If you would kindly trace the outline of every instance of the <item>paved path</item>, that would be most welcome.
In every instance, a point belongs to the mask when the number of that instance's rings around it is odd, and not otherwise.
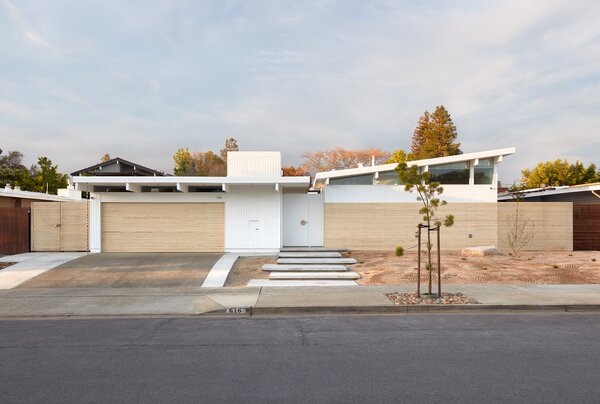
[[[0,322],[0,351],[2,355],[0,394],[4,403],[165,403],[410,403],[597,403],[600,396],[600,344],[600,314],[530,313],[526,314],[413,315],[409,316],[279,317],[234,318],[45,320]]]
[[[214,264],[203,283],[202,284],[202,288],[217,287],[223,287],[225,283],[230,271],[235,263],[239,257],[239,255],[228,253],[226,253]]]
[[[397,307],[385,296],[384,292],[408,292],[414,289],[408,285],[399,286],[307,287],[267,287],[221,288],[177,287],[145,288],[66,288],[62,289],[22,288],[0,291],[0,317],[43,316],[162,315],[195,315],[214,312],[221,312],[229,308],[253,308],[255,314],[284,313],[286,308],[300,311],[321,308],[325,311],[338,312],[342,308],[348,309],[381,308]],[[504,286],[458,285],[446,287],[446,291],[460,291],[486,305],[540,305],[545,306],[574,305],[600,305],[600,285],[560,285]],[[468,308],[477,308],[476,304]]]
[[[84,252],[49,252],[45,253],[39,252],[32,252],[1,257],[0,262],[18,262],[16,264],[0,270],[0,289],[11,289],[27,281],[32,278],[58,266],[88,254]]]

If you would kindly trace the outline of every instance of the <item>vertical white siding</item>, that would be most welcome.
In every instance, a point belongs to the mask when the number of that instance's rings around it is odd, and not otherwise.
[[[248,250],[260,251],[269,250],[275,250],[281,248],[281,193],[277,192],[274,185],[261,186],[253,185],[246,186],[231,186],[227,194],[225,206],[225,251]]]
[[[227,158],[227,177],[281,177],[281,156],[280,152],[229,152]]]
[[[89,202],[89,246],[90,252],[101,252],[101,195],[92,193],[91,198]]]

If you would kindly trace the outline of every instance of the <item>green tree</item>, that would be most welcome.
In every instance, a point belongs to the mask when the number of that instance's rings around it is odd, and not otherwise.
[[[546,186],[568,186],[596,182],[600,181],[600,171],[597,171],[595,165],[591,164],[586,168],[582,162],[578,161],[572,164],[565,160],[557,159],[553,161],[540,162],[532,169],[523,169],[521,172],[521,183],[527,188],[538,188]]]
[[[58,165],[53,165],[51,160],[46,157],[39,157],[37,165],[33,165],[30,170],[30,183],[26,186],[28,190],[36,192],[44,192],[54,194],[56,194],[59,188],[65,188],[68,184],[68,175],[58,172]]]
[[[424,159],[441,157],[461,154],[460,143],[456,143],[457,135],[457,130],[450,115],[443,105],[439,105],[432,114],[427,111],[421,116],[418,124],[413,133],[411,152],[412,159]]]
[[[398,164],[395,170],[398,175],[400,180],[405,186],[405,191],[410,192],[416,192],[418,195],[417,199],[422,205],[418,212],[422,215],[422,224],[426,225],[427,233],[426,249],[428,258],[427,264],[427,268],[430,274],[429,283],[429,292],[431,295],[431,280],[432,262],[431,255],[432,247],[430,231],[436,227],[441,228],[441,226],[450,227],[454,225],[454,216],[449,214],[442,218],[437,216],[437,212],[440,206],[447,205],[446,201],[440,198],[444,191],[440,183],[431,181],[431,173],[426,171],[421,170],[418,166],[414,165],[409,166],[404,162]]]
[[[179,148],[173,156],[174,164],[174,174],[177,176],[190,176],[194,175],[194,163],[191,154],[187,148]]]
[[[18,151],[10,151],[6,154],[2,155],[4,150],[0,149],[0,186],[3,187],[7,184],[14,186],[21,186],[24,190],[29,179],[29,170],[24,166],[22,161],[23,157],[22,153]]]

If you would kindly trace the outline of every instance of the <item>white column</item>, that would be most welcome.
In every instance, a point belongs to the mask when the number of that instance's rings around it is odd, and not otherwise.
[[[89,202],[89,246],[90,252],[97,253],[101,252],[101,196],[98,194],[92,193]]]

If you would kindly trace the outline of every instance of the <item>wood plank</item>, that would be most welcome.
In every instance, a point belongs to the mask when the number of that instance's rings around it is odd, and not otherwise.
[[[224,248],[224,203],[102,203],[102,250],[106,252],[222,252]]]
[[[61,246],[60,242],[61,224],[61,208],[59,202],[33,202],[31,205],[31,251],[60,251]]]
[[[85,201],[81,202],[60,202],[61,210],[61,251],[88,251],[88,203]]]
[[[30,249],[30,229],[29,208],[22,208],[6,207],[0,209],[0,254],[5,254],[9,255],[28,252]]]
[[[596,204],[575,204],[573,207],[573,244],[575,250],[600,250],[600,205]]]

